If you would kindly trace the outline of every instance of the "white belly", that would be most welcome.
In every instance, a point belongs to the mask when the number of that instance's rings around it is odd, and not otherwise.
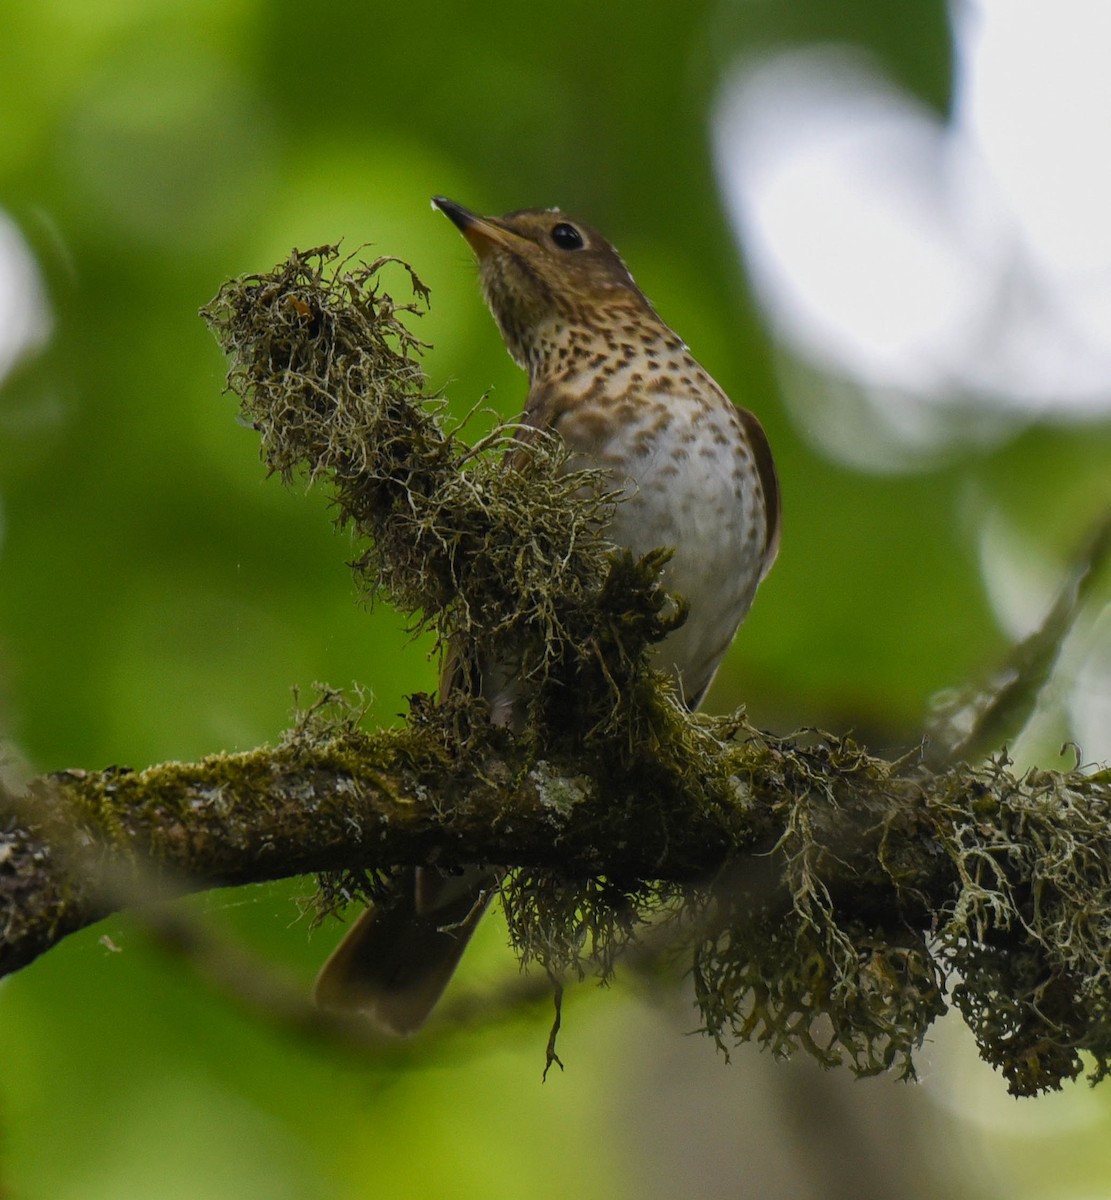
[[[626,479],[626,496],[617,504],[608,532],[614,543],[640,555],[661,547],[675,551],[663,574],[666,588],[684,598],[689,607],[687,621],[656,648],[657,665],[672,671],[685,699],[694,706],[700,701],[753,598],[762,574],[766,533],[764,500],[740,422],[727,400],[718,394],[709,403],[704,395],[691,402],[672,402],[662,424],[658,404],[644,403],[642,425],[624,423],[620,436],[586,449],[572,441],[577,422],[567,422],[562,431],[583,462],[612,468],[616,480]]]

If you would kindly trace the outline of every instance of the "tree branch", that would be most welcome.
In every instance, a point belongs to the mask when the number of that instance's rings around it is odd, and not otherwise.
[[[28,794],[41,816],[0,838],[0,906],[5,928],[0,969],[14,970],[113,906],[107,896],[142,895],[146,874],[197,887],[257,882],[310,871],[377,873],[403,863],[501,862],[524,868],[507,894],[510,922],[521,951],[565,969],[594,954],[608,963],[626,936],[659,907],[683,903],[685,937],[695,944],[701,1003],[711,1032],[762,1036],[779,1050],[800,1043],[823,1058],[844,1053],[863,1071],[902,1061],[943,1006],[944,978],[961,973],[952,995],[1015,1090],[1037,1089],[1078,1073],[1080,1048],[1092,1050],[1102,1075],[1109,1050],[1100,1020],[1109,997],[1103,925],[1111,910],[1111,775],[1035,772],[1019,780],[1001,763],[932,775],[918,764],[883,762],[841,739],[823,738],[806,747],[685,714],[675,706],[671,719],[687,728],[687,762],[649,746],[615,770],[602,745],[571,759],[537,760],[498,731],[488,730],[457,756],[441,721],[424,716],[403,732],[360,733],[347,713],[320,709],[278,748],[129,772],[66,772],[33,782]],[[818,1043],[808,1024],[819,1013],[835,1017],[833,1040]]]
[[[895,1066],[907,1075],[931,1021],[955,1003],[1015,1093],[1032,1093],[1078,1075],[1087,1050],[1094,1080],[1111,1069],[1111,773],[1032,771],[1018,778],[1003,755],[982,765],[875,758],[846,738],[814,733],[789,741],[758,732],[739,717],[691,716],[647,665],[647,651],[683,617],[658,584],[664,553],[638,561],[614,553],[598,532],[608,499],[583,474],[569,476],[560,444],[540,436],[524,447],[502,428],[474,450],[444,431],[413,357],[418,344],[376,282],[380,264],[325,272],[336,252],[325,248],[225,287],[206,313],[233,359],[232,381],[272,470],[332,481],[339,518],[367,543],[356,574],[438,633],[455,657],[461,682],[445,704],[418,697],[404,729],[370,732],[334,692],[308,710],[278,747],[139,770],[67,771],[32,781],[23,797],[0,796],[0,973],[13,971],[113,908],[146,901],[152,893],[322,873],[324,905],[376,892],[393,867],[414,863],[507,865],[503,901],[516,951],[553,972],[608,971],[645,922],[669,922],[689,950],[704,1028],[722,1045],[756,1038],[782,1055],[801,1049],[865,1075]],[[528,685],[524,727],[516,736],[490,725],[470,677],[482,661],[507,662]]]

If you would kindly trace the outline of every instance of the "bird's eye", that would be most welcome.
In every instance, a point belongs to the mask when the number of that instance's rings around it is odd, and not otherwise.
[[[583,248],[584,240],[579,231],[569,223],[562,222],[555,225],[550,232],[551,239],[556,246],[563,250],[575,250]]]

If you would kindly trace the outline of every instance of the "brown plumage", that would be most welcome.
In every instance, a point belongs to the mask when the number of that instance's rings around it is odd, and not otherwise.
[[[688,706],[698,706],[775,556],[779,538],[779,490],[768,442],[756,417],[733,404],[641,293],[616,251],[596,231],[556,209],[519,211],[499,218],[482,217],[439,197],[433,203],[456,224],[476,254],[483,293],[512,356],[530,375],[523,425],[558,431],[573,453],[572,465],[602,466],[622,493],[606,531],[612,542],[639,555],[664,546],[675,552],[665,569],[664,585],[690,605],[687,620],[656,649],[657,664],[671,671]],[[444,988],[497,880],[488,872],[475,870],[452,880],[421,869],[398,876],[396,903],[363,915],[325,965],[317,982],[316,1000],[329,1007],[360,1010],[392,1032],[407,1033],[421,1026]],[[484,689],[493,722],[512,724],[519,705],[520,681],[488,669]]]

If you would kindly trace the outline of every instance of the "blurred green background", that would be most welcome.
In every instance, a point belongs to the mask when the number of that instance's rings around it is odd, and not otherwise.
[[[1099,386],[1071,405],[1011,394],[999,378],[899,384],[934,424],[928,445],[874,415],[878,390],[841,359],[808,353],[745,222],[722,104],[742,72],[809,46],[832,47],[889,82],[880,99],[942,129],[956,108],[964,52],[942,2],[895,6],[878,0],[578,0],[531,8],[485,0],[449,7],[270,0],[0,0],[0,602],[0,725],[15,772],[187,759],[276,739],[289,719],[292,687],[367,685],[375,723],[396,721],[408,693],[433,687],[434,666],[395,613],[360,609],[324,496],[268,481],[222,387],[225,365],[196,311],[228,276],[269,267],[291,249],[332,241],[405,257],[430,287],[428,375],[462,414],[483,395],[506,418],[518,412],[525,387],[480,302],[466,245],[428,202],[442,193],[487,213],[557,203],[607,232],[646,292],[731,395],[764,420],[778,460],[786,509],[782,553],[710,696],[714,711],[745,703],[755,723],[782,733],[809,724],[856,732],[879,750],[902,750],[918,737],[935,694],[987,672],[1038,615],[1094,520],[1111,505],[1111,407]],[[403,1049],[359,1058],[301,1040],[239,1007],[121,917],[75,937],[0,987],[0,1195],[29,1199],[557,1196],[1107,1196],[1111,1094],[1106,1087],[1017,1104],[975,1059],[957,1022],[945,1022],[923,1054],[924,1082],[915,1089],[776,1064],[745,1046],[728,1066],[701,1037],[685,989],[574,988],[567,997],[560,1050],[568,1069],[540,1086],[548,1007],[436,1027]],[[1108,612],[1086,614],[1017,756],[1052,767],[1064,739],[1079,737],[1089,758],[1111,756]],[[296,904],[309,881],[198,898],[191,907],[306,984],[339,930],[310,931]],[[496,919],[485,924],[455,987],[496,992],[516,975]],[[1014,293],[1000,291],[992,315],[1005,326]],[[785,138],[804,118],[783,101]]]

